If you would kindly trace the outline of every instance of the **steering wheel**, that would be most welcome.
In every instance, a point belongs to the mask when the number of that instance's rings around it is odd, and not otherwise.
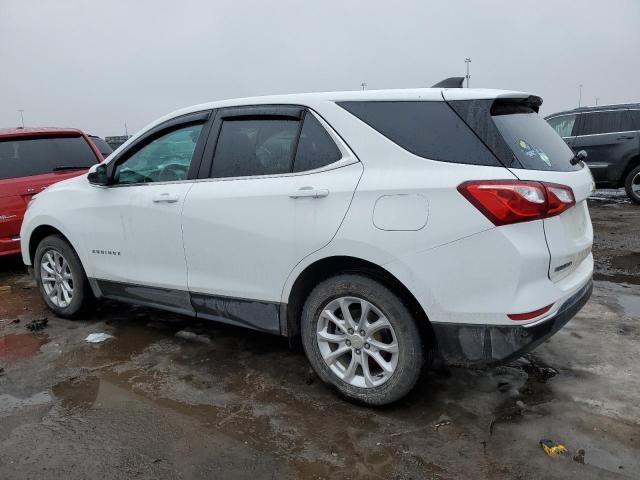
[[[158,182],[175,181],[186,179],[187,167],[181,164],[174,163],[165,166],[162,168],[158,176]]]

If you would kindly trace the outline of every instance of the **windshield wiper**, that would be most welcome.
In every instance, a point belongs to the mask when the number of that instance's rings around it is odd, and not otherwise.
[[[72,170],[77,169],[85,169],[89,167],[78,166],[66,165],[60,165],[62,166],[58,166],[54,167],[52,171]]]
[[[572,165],[576,165],[587,158],[588,154],[585,150],[580,150],[580,151],[576,153],[570,161],[571,166]]]

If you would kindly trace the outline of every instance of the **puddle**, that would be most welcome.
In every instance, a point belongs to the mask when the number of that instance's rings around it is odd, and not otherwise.
[[[640,287],[625,282],[619,283],[607,280],[601,281],[596,284],[601,296],[605,303],[613,308],[617,311],[621,310],[626,318],[634,320],[640,320]],[[636,280],[640,283],[640,274]]]
[[[572,459],[579,463],[588,465],[630,478],[636,478],[637,471],[640,466],[635,461],[636,465],[625,465],[618,456],[604,450],[591,447],[593,448],[579,449]]]
[[[30,357],[38,353],[41,346],[48,342],[48,337],[45,333],[35,334],[24,333],[22,334],[12,334],[0,337],[0,362],[4,362],[11,363],[17,360]]]
[[[100,380],[95,375],[84,379],[72,378],[66,381],[54,385],[52,389],[54,396],[62,400],[62,405],[66,410],[87,409],[93,406],[98,395]]]
[[[631,295],[621,294],[617,299],[620,305],[624,311],[626,315],[633,319],[640,320],[640,295]]]
[[[493,434],[495,426],[501,423],[510,423],[524,417],[526,412],[534,410],[536,406],[550,402],[554,398],[551,389],[547,384],[548,380],[559,374],[555,368],[545,364],[534,355],[530,354],[515,362],[504,367],[505,370],[512,369],[523,371],[527,376],[523,386],[515,387],[506,381],[498,382],[498,391],[510,395],[494,411],[494,417],[489,427],[489,435]]]

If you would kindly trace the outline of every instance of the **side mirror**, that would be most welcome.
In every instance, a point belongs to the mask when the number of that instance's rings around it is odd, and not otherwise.
[[[101,163],[91,167],[88,172],[87,178],[90,184],[103,186],[107,186],[109,182],[108,183],[107,164]]]

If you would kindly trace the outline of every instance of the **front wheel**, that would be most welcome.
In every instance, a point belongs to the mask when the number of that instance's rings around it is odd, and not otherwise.
[[[78,315],[87,304],[91,297],[91,293],[87,278],[79,258],[69,243],[58,235],[52,235],[43,239],[38,246],[34,258],[34,271],[37,284],[42,297],[49,308],[60,317],[70,318]]]
[[[346,274],[331,278],[321,283],[311,292],[304,306],[301,327],[303,347],[314,370],[324,382],[334,387],[345,397],[370,405],[384,405],[402,398],[413,388],[420,376],[423,363],[423,350],[420,334],[413,318],[401,300],[385,286],[368,277],[355,274]]]
[[[640,204],[640,165],[638,165],[629,172],[625,179],[625,189],[629,197],[636,203]]]

